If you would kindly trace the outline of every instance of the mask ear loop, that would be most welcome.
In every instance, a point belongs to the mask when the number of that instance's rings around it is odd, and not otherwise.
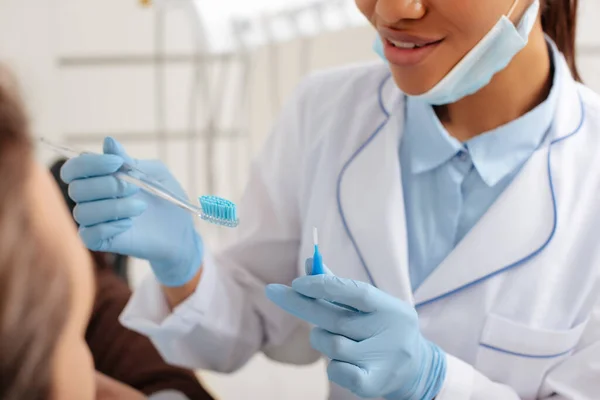
[[[507,14],[507,18],[511,19],[510,18],[514,12],[519,2],[519,0],[515,0],[508,12]]]

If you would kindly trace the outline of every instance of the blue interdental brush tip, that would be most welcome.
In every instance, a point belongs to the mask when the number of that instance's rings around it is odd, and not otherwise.
[[[313,237],[314,247],[313,264],[312,268],[311,275],[325,274],[322,261],[322,257],[319,251],[318,244],[318,239],[317,228],[313,226]]]

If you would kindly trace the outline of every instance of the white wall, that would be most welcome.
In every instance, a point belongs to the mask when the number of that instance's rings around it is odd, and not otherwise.
[[[584,82],[600,94],[600,27],[597,22],[600,17],[600,1],[596,0],[582,0],[580,3],[580,20],[578,32],[578,40],[580,48],[578,62]]]
[[[0,61],[10,67],[20,81],[20,85],[32,117],[32,129],[42,135],[54,136],[60,132],[59,116],[60,102],[59,92],[60,86],[57,80],[56,58],[57,50],[56,14],[52,2],[33,0],[0,0]]]
[[[141,56],[153,54],[154,17],[152,9],[142,9],[136,0],[57,0],[53,1],[23,0],[0,0],[0,56],[16,69],[23,82],[34,120],[34,129],[37,134],[58,137],[85,138],[91,135],[128,134],[125,144],[136,157],[158,157],[161,146],[157,140],[136,141],[135,137],[156,131],[154,68],[150,65],[119,65],[89,66],[75,65],[84,57]],[[204,381],[221,399],[323,399],[326,395],[326,383],[323,364],[300,368],[272,364],[259,355],[246,367],[231,377],[202,372]],[[221,169],[219,192],[235,199],[243,182],[249,155],[257,149],[268,131],[274,114],[269,98],[273,85],[273,77],[268,68],[270,57],[268,50],[264,49],[254,54],[248,114],[239,115],[250,134],[250,141],[220,141],[217,159]],[[375,58],[370,49],[372,34],[371,29],[358,27],[336,34],[325,34],[312,42],[309,65],[312,69]],[[596,21],[600,15],[600,2],[596,0],[583,0],[580,31],[580,45],[586,52],[581,54],[579,63],[586,82],[600,92],[600,29]],[[169,134],[187,129],[186,108],[190,83],[190,64],[181,63],[167,67],[167,97],[168,109],[166,123]],[[278,64],[282,74],[278,82],[280,98],[284,99],[300,79],[299,56],[302,43],[297,41],[279,46]],[[167,19],[167,48],[171,54],[189,54],[192,48],[191,34],[187,16],[175,11]],[[168,164],[187,186],[189,174],[186,168],[188,153],[185,139],[171,137],[166,152]],[[138,263],[135,278],[148,271],[147,266]],[[202,193],[205,180],[199,175],[197,192]],[[207,230],[210,239],[218,237],[215,230]],[[203,147],[200,142],[193,153],[202,154]],[[91,149],[100,147],[97,142],[84,145]],[[235,168],[224,169],[235,162]],[[46,161],[50,155],[43,154]]]

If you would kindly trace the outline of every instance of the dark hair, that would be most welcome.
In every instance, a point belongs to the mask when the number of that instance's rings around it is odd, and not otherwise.
[[[578,0],[544,0],[542,3],[542,26],[544,31],[556,44],[559,50],[564,54],[574,79],[581,82],[581,78],[578,71],[576,63],[576,36],[577,22]]]
[[[24,200],[33,162],[33,148],[28,131],[27,118],[16,92],[13,78],[0,65],[0,398],[4,400],[47,400],[52,396],[53,366],[54,353],[66,322],[70,303],[70,280],[64,269],[58,268],[52,252],[37,232],[32,222],[35,217],[28,202]]]

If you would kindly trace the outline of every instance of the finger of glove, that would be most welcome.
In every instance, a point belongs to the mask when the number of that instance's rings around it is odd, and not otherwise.
[[[306,275],[310,275],[312,274],[313,264],[313,257],[306,259],[305,264],[305,271]],[[323,267],[325,274],[332,275],[334,275],[328,268],[324,263],[323,266]]]
[[[308,258],[305,262],[305,271],[306,275],[312,275],[313,258]],[[334,302],[331,303],[349,310],[358,312],[359,310],[355,309],[355,308]],[[323,265],[323,269],[325,274],[330,275],[334,275],[332,271],[324,264]]]
[[[266,293],[267,297],[285,311],[299,318],[333,333],[340,334],[345,336],[352,337],[353,333],[351,331],[354,326],[352,317],[355,313],[339,307],[324,301],[317,300],[301,295],[291,288],[284,285],[276,284],[271,284],[267,286]]]
[[[137,186],[125,182],[112,175],[97,177],[72,181],[69,185],[68,192],[71,199],[77,203],[116,198],[121,198],[130,196],[140,191]]]
[[[133,225],[133,221],[130,219],[121,219],[123,220],[113,221],[89,227],[80,227],[79,234],[86,247],[94,251],[104,251],[119,252],[120,249],[116,249],[112,247],[113,242],[112,239],[116,236],[130,229]]]
[[[371,395],[369,388],[369,376],[367,371],[360,367],[351,363],[334,360],[329,363],[327,370],[329,380],[349,390],[360,397],[367,398],[376,397]]]
[[[60,174],[62,180],[68,184],[77,179],[81,179],[100,176],[109,175],[117,171],[123,165],[123,158],[115,155],[95,154],[83,154],[81,155],[67,160],[61,169]]]
[[[101,200],[92,202],[82,203],[78,203],[75,207],[73,213],[75,220],[82,226],[88,227],[94,225],[117,220],[136,217],[142,214],[146,210],[147,205],[144,201],[131,197],[125,198]]]
[[[292,287],[299,293],[308,297],[325,300],[356,309],[362,312],[375,312],[382,304],[384,296],[380,295],[380,291],[367,283],[339,277],[332,275],[318,275],[304,276],[293,280]]]
[[[123,145],[115,139],[111,137],[105,137],[103,144],[103,150],[105,154],[109,154],[118,156],[122,158],[125,163],[132,165],[136,164],[135,160],[128,155]]]
[[[310,341],[312,347],[334,361],[335,360],[347,362],[360,361],[361,353],[359,343],[344,336],[333,334],[332,333],[320,328],[315,328],[311,330]]]

